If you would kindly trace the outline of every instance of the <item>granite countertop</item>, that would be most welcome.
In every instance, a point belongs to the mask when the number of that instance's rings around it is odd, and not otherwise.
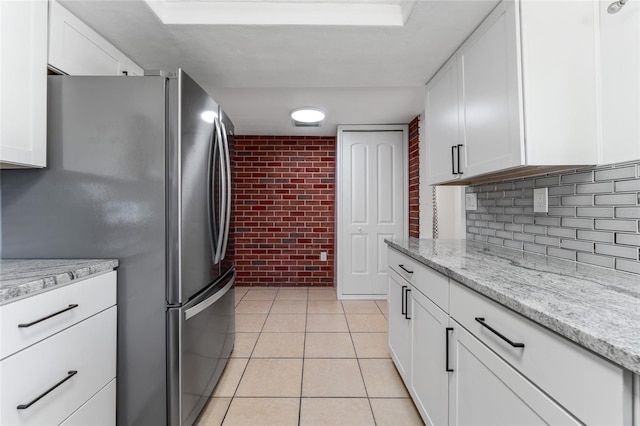
[[[81,279],[117,268],[119,260],[111,259],[0,259],[0,305],[4,304],[51,289],[56,286],[61,286],[72,282]]]
[[[462,240],[436,240],[411,238],[403,240],[385,240],[388,245],[501,304],[614,362],[640,375],[640,275],[621,272],[481,243]]]

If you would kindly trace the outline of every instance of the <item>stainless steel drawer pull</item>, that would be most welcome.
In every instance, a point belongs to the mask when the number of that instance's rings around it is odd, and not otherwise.
[[[485,318],[481,317],[476,317],[475,320],[488,329],[493,333],[509,344],[513,347],[524,348],[526,344],[522,343],[517,343],[512,341],[490,326],[485,322]]]
[[[18,327],[21,328],[25,328],[29,327],[46,320],[73,309],[79,306],[78,304],[70,304],[68,307],[59,311],[42,318],[29,323],[23,324],[19,324]]]
[[[28,409],[32,405],[54,390],[65,382],[70,379],[77,374],[78,371],[72,370],[67,372],[67,376],[63,379],[58,382],[50,388],[43,393],[38,396],[27,404],[21,404],[16,407],[20,410],[24,409]]]
[[[399,264],[398,266],[404,271],[410,274],[412,274],[415,272],[410,270],[409,270],[405,268],[403,264]]]

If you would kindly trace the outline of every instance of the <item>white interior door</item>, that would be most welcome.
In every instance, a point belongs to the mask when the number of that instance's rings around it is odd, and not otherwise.
[[[338,250],[338,293],[340,297],[359,296],[386,296],[388,286],[386,238],[399,238],[407,235],[406,224],[407,207],[406,160],[405,144],[407,132],[406,126],[385,126],[389,130],[377,130],[373,131],[340,129],[339,146],[338,202],[338,234],[337,238]]]

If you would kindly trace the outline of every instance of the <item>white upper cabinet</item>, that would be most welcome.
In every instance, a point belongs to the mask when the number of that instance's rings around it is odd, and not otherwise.
[[[47,2],[40,0],[27,0],[23,1],[0,1],[0,168],[29,167],[46,167],[46,90],[47,68]]]
[[[142,69],[119,50],[101,36],[55,1],[51,1],[49,11],[49,56],[48,61],[50,66],[68,75],[143,75]]]
[[[524,164],[519,100],[521,92],[519,88],[516,19],[514,3],[502,2],[462,46],[457,53],[460,83],[459,99],[461,127],[464,146],[461,156],[465,159],[461,165],[462,178],[505,169]]]
[[[599,0],[600,26],[601,85],[602,149],[602,157],[600,162],[606,164],[640,159],[640,1],[629,1],[617,14],[609,14],[606,9],[611,2],[607,0]]]
[[[427,170],[429,182],[439,182],[453,180],[460,178],[458,163],[459,149],[462,145],[462,139],[460,135],[459,116],[458,81],[457,60],[455,54],[439,71],[426,86],[425,113],[427,119],[425,129]],[[447,156],[451,156],[449,162]]]
[[[456,52],[459,143],[443,136],[441,119],[452,106],[447,104],[444,111],[436,107],[444,103],[429,105],[431,91],[448,68],[444,68],[427,84],[427,102],[425,109],[427,144],[434,144],[427,150],[435,157],[428,160],[431,164],[441,164],[428,173],[428,184],[459,182],[466,183],[488,179],[492,176],[522,175],[556,168],[597,163],[598,150],[597,57],[598,10],[594,2],[547,2],[506,0],[501,2]],[[447,177],[441,174],[445,163],[453,172]]]

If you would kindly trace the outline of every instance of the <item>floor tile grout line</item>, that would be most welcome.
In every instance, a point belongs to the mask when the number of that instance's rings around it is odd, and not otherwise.
[[[377,425],[375,417],[371,403],[371,398],[370,398],[366,383],[360,362],[360,359],[355,348],[355,341],[354,343],[351,330],[347,322],[349,330],[349,334],[353,348],[356,355],[356,360],[361,377],[367,400],[371,413],[374,422],[374,426]]]

